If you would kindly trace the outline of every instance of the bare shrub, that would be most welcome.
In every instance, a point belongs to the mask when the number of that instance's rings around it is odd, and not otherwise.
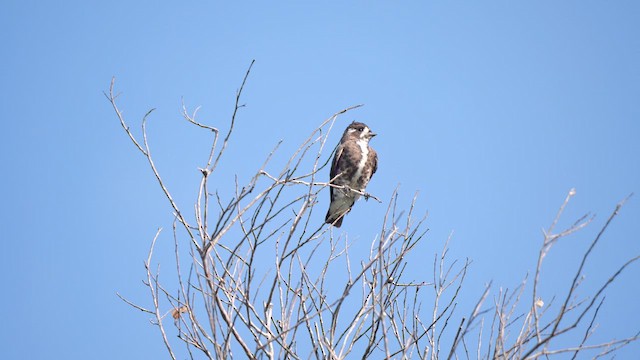
[[[537,293],[544,258],[559,240],[587,226],[592,219],[583,217],[568,229],[556,231],[555,227],[574,191],[570,192],[544,237],[533,279],[526,278],[514,291],[499,290],[492,304],[487,304],[491,286],[487,286],[472,309],[456,309],[471,262],[449,261],[447,257],[449,238],[420,283],[406,280],[407,255],[419,247],[424,254],[425,216],[415,215],[416,196],[406,207],[398,204],[397,191],[393,192],[377,237],[372,239],[368,257],[349,255],[350,243],[345,234],[338,234],[322,221],[323,211],[314,209],[328,184],[324,169],[330,160],[326,142],[337,118],[358,106],[341,110],[321,123],[278,170],[270,166],[272,158],[279,155],[277,145],[247,184],[240,184],[234,178],[234,194],[219,194],[209,183],[231,140],[243,90],[251,70],[250,65],[236,95],[234,109],[227,133],[197,120],[197,110],[191,113],[183,105],[183,117],[189,123],[212,134],[212,143],[207,162],[200,170],[202,176],[191,215],[186,215],[173,198],[154,162],[145,129],[151,110],[142,118],[142,140],[132,133],[116,103],[113,79],[107,96],[125,132],[147,161],[175,216],[172,231],[177,283],[167,284],[161,281],[158,267],[154,266],[153,257],[161,231],[155,234],[145,264],[146,282],[151,304],[144,306],[134,304],[118,294],[129,305],[150,315],[172,359],[188,357],[217,359],[240,358],[298,359],[389,358],[449,359],[456,358],[530,359],[561,354],[576,356],[588,351],[594,357],[609,354],[638,339],[638,333],[625,339],[593,344],[589,340],[607,288],[638,256],[626,262],[589,298],[576,298],[575,290],[580,286],[584,268],[595,246],[624,203],[620,203],[594,238],[565,294],[545,304]],[[571,332],[582,332],[581,341],[571,346],[554,347],[555,340]],[[533,294],[530,298],[523,298],[526,288]],[[364,193],[364,197],[380,201],[376,196]]]

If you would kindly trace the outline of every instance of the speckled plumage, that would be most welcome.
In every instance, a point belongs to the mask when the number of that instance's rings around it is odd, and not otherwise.
[[[372,176],[377,171],[377,154],[374,149],[369,146],[369,140],[376,135],[365,124],[358,122],[353,122],[346,129],[337,148],[330,172],[331,185],[345,186],[363,192]],[[331,187],[330,192],[331,203],[324,222],[340,228],[345,214],[349,212],[355,202],[361,195],[347,188],[343,189]]]

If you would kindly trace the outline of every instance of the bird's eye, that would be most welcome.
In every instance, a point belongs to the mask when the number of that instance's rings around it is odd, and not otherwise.
[[[358,131],[362,132],[364,129],[365,128],[358,128]]]

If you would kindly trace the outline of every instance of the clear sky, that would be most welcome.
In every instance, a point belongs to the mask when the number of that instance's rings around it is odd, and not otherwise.
[[[570,188],[578,190],[561,223],[565,227],[587,212],[597,215],[592,225],[579,235],[565,239],[549,257],[543,276],[547,295],[566,284],[582,252],[618,202],[640,188],[640,3],[632,1],[318,2],[247,2],[233,5],[214,1],[80,1],[46,2],[5,0],[0,13],[1,50],[0,87],[2,187],[0,280],[2,284],[0,342],[5,359],[119,359],[164,358],[165,348],[147,316],[123,304],[115,295],[116,291],[139,303],[148,304],[142,263],[157,227],[171,228],[171,212],[144,160],[127,139],[103,94],[113,75],[122,94],[120,104],[135,131],[144,112],[157,107],[148,132],[160,166],[183,209],[191,209],[198,179],[197,168],[206,160],[208,140],[180,118],[181,98],[192,108],[201,104],[200,119],[224,128],[232,111],[234,94],[250,62],[256,60],[247,88],[225,172],[247,178],[278,140],[284,139],[283,154],[296,147],[319,122],[349,105],[366,104],[339,120],[340,129],[353,119],[365,122],[380,135],[371,142],[380,155],[379,168],[367,190],[387,202],[394,188],[400,184],[400,201],[406,204],[419,190],[418,211],[427,212],[429,233],[420,253],[430,259],[453,230],[450,258],[474,260],[465,297],[474,302],[486,282],[513,289],[534,266],[544,227],[548,227]],[[587,290],[600,285],[621,263],[640,252],[640,197],[639,193],[628,202],[600,244],[587,271]],[[601,313],[599,333],[605,338],[620,338],[637,332],[640,322],[638,307],[640,267],[634,266],[612,286]],[[363,229],[363,223],[383,217],[385,204],[359,202],[340,229],[361,242],[364,257],[376,229]],[[421,269],[419,256],[410,279],[431,279],[430,266]],[[640,351],[637,344],[620,355],[625,359]]]

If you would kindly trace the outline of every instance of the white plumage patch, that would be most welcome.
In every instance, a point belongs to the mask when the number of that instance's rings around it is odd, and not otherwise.
[[[357,168],[352,185],[355,186],[358,180],[362,175],[366,162],[367,164],[369,150],[368,149],[368,143],[365,139],[361,139],[357,141],[357,143],[360,148],[362,152],[362,156],[357,166]],[[359,194],[356,194],[356,200],[359,196]]]

